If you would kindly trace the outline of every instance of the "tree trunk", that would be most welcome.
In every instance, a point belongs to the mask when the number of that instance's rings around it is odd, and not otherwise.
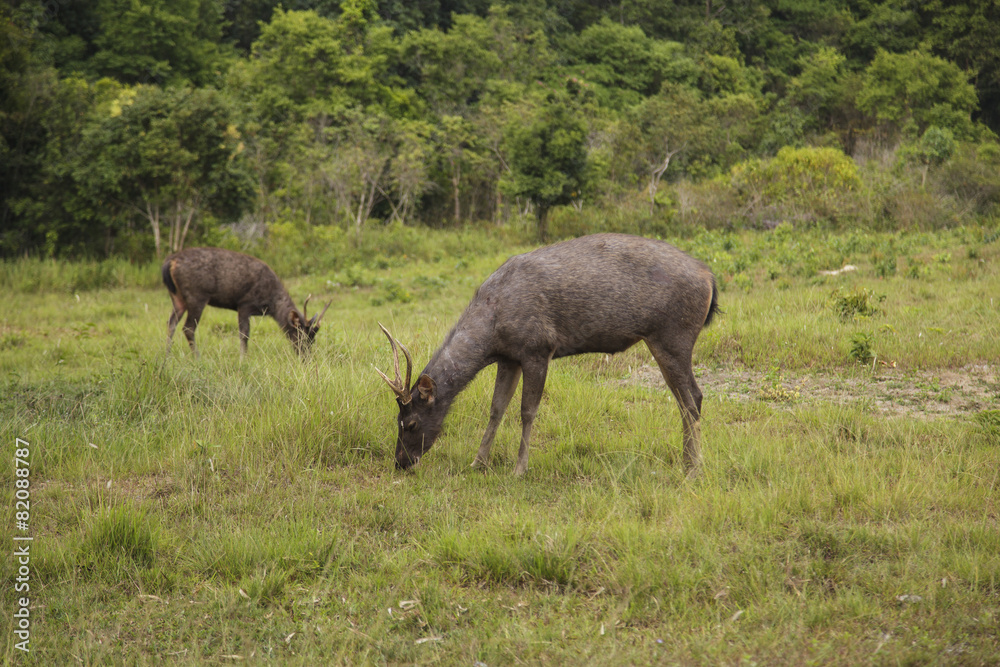
[[[655,213],[655,198],[660,180],[667,169],[673,156],[677,151],[669,151],[662,163],[654,166],[651,172],[650,180],[648,188],[650,203],[650,214]]]
[[[460,194],[461,168],[454,159],[451,160],[452,172],[451,180],[453,187],[454,211],[454,221],[457,226],[460,222]]]
[[[539,205],[536,208],[537,229],[539,241],[543,242],[547,241],[548,235],[548,226],[547,219],[549,211],[549,206]]]
[[[147,200],[146,209],[147,217],[151,225],[153,231],[155,252],[158,260],[162,257],[161,249],[161,240],[159,222],[159,208],[152,206]]]
[[[183,249],[187,234],[196,211],[198,207],[198,198],[195,201],[191,203],[187,212],[186,220],[183,229],[181,233],[177,250],[181,250]]]

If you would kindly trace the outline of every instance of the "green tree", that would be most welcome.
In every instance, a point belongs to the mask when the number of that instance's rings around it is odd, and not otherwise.
[[[683,55],[684,46],[678,43],[661,41],[647,37],[640,26],[626,26],[605,18],[587,27],[576,37],[567,40],[566,50],[573,59],[572,71],[580,70],[585,78],[615,91],[614,99],[620,104],[639,102],[640,97],[656,93],[665,81],[693,83],[699,74],[694,61]]]
[[[705,147],[709,128],[705,124],[705,105],[697,91],[686,86],[669,86],[660,94],[649,98],[632,108],[619,128],[617,155],[631,155],[635,163],[634,168],[644,176],[651,212],[655,207],[657,194],[661,180],[675,158],[686,152]]]
[[[234,220],[253,203],[252,181],[243,154],[244,146],[228,106],[219,93],[212,89],[177,88],[164,90],[154,86],[140,86],[126,91],[119,99],[85,128],[80,152],[76,157],[73,174],[82,193],[97,205],[113,205],[126,212],[140,215],[150,223],[157,255],[162,254],[161,222],[168,227],[167,246],[170,250],[180,250],[194,224],[210,215]]]
[[[221,0],[100,0],[96,7],[101,27],[93,42],[97,50],[88,63],[99,75],[112,76],[125,83],[179,82],[188,81],[204,86],[214,78],[223,58],[219,44],[221,40],[223,7]]]
[[[8,200],[14,217],[11,227],[21,229],[16,237],[24,249],[43,249],[46,255],[110,254],[122,225],[113,212],[79,193],[73,171],[75,163],[80,159],[80,145],[85,120],[98,108],[106,109],[122,92],[122,85],[108,78],[91,83],[79,77],[56,79],[52,70],[46,70],[47,76],[39,76],[33,86],[37,98],[34,103],[36,109],[32,114],[39,144],[30,152],[22,152],[21,157],[34,163],[20,192]]]
[[[501,187],[508,196],[528,198],[535,209],[539,240],[547,240],[547,216],[553,206],[569,204],[581,196],[585,186],[587,165],[586,126],[565,101],[552,97],[537,109],[532,117],[509,125],[506,133],[510,170],[501,181]]]
[[[685,173],[692,179],[717,173],[744,157],[752,140],[753,128],[759,118],[761,102],[757,97],[746,94],[726,94],[707,98],[694,88],[680,85],[666,85],[659,94],[648,98],[628,111],[615,126],[613,155],[618,163],[625,161],[628,169],[639,175],[645,187],[652,211],[655,207],[661,180],[670,172]]]
[[[978,105],[976,93],[966,74],[955,64],[922,51],[913,51],[903,54],[896,54],[880,51],[872,62],[866,69],[857,101],[858,108],[869,115],[892,132],[902,132],[913,135],[922,133],[931,125],[949,129],[960,139],[973,139],[977,133],[970,117]]]
[[[391,194],[387,194],[393,211],[393,218],[402,223],[407,222],[418,204],[420,197],[432,187],[433,183],[429,176],[432,148],[430,138],[433,129],[426,123],[421,121],[397,121],[397,146],[395,154],[389,166],[389,181],[391,188]]]
[[[807,220],[835,221],[852,215],[851,200],[863,184],[855,162],[838,149],[806,147],[802,148],[785,147],[769,160],[752,159],[734,166],[731,172],[732,181],[744,202],[743,208],[746,214],[776,216],[779,220],[785,216]]]
[[[926,28],[925,37],[933,46],[935,52],[946,57],[967,71],[974,73],[974,84],[978,92],[982,119],[995,133],[1000,133],[1000,41],[997,37],[997,28],[1000,24],[1000,4],[994,0],[968,0],[964,2],[947,2],[943,0],[929,0],[919,4],[919,11],[923,15]]]
[[[37,122],[36,104],[40,101],[39,89],[43,86],[29,85],[29,81],[37,81],[30,45],[34,34],[36,21],[29,17],[15,12],[11,6],[0,4],[0,231],[0,251],[6,253],[15,250],[16,240],[24,238],[26,230],[17,225],[11,206],[13,199],[23,195],[30,182],[34,181],[41,166],[32,154],[44,141],[43,131]]]
[[[442,116],[438,133],[438,150],[451,186],[453,209],[453,220],[458,225],[461,220],[461,198],[464,174],[469,166],[473,165],[478,161],[477,142],[474,126],[468,121],[457,115]]]
[[[393,120],[386,115],[352,111],[347,113],[348,121],[340,126],[328,129],[324,134],[327,140],[323,143],[317,142],[314,149],[325,186],[332,195],[340,217],[354,226],[356,232],[360,234],[366,222],[371,219],[376,206],[386,199],[391,177],[390,168],[396,149],[396,135]],[[419,186],[414,185],[414,192]]]
[[[419,94],[437,114],[462,114],[483,95],[491,78],[499,74],[501,59],[494,49],[494,34],[486,20],[474,16],[457,15],[449,32],[432,29],[419,30],[404,36],[401,47],[401,60]]]
[[[363,11],[347,14],[336,20],[323,17],[312,11],[286,11],[278,9],[253,46],[247,74],[240,76],[249,86],[245,93],[263,119],[278,123],[309,121],[319,130],[333,122],[348,109],[370,107],[400,118],[409,115],[412,104],[412,92],[404,89],[391,70],[398,57],[398,45],[393,39],[390,28],[380,24]]]
[[[966,210],[985,217],[996,216],[1000,203],[1000,145],[993,138],[977,143],[962,143],[956,145],[954,154],[938,167],[935,179],[941,191],[954,200],[962,203]]]
[[[879,2],[858,2],[851,8],[858,18],[849,22],[839,40],[840,46],[854,67],[860,67],[872,61],[880,51],[895,53],[903,53],[918,48],[921,37],[921,26],[915,8],[921,3],[913,3],[906,0],[883,0]]]
[[[814,52],[799,59],[800,73],[791,79],[788,85],[788,99],[807,115],[814,129],[828,129],[833,127],[848,95],[848,80],[850,73],[847,68],[847,58],[834,47],[821,47]]]
[[[953,133],[949,129],[930,126],[917,141],[906,144],[900,149],[900,158],[907,162],[915,163],[920,166],[921,174],[921,187],[925,187],[928,170],[932,166],[937,166],[942,164],[950,158],[957,148]]]

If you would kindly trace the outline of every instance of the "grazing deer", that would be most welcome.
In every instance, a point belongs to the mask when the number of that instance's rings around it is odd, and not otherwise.
[[[320,321],[329,307],[329,302],[319,315],[307,320],[306,311],[308,296],[300,313],[280,280],[270,267],[261,260],[238,252],[217,248],[189,248],[168,256],[162,266],[162,279],[170,294],[173,310],[168,321],[167,354],[177,325],[184,312],[188,312],[183,331],[196,357],[195,333],[204,307],[208,305],[237,311],[242,355],[246,355],[251,316],[269,315],[275,319],[301,355],[309,350],[319,328]]]
[[[644,340],[678,403],[683,425],[683,460],[690,476],[696,475],[701,467],[700,434],[701,393],[692,371],[692,352],[698,335],[718,311],[716,281],[709,268],[666,242],[621,234],[596,234],[562,242],[510,258],[479,287],[470,303],[411,388],[412,357],[380,323],[393,351],[395,380],[376,370],[396,394],[399,410],[395,466],[404,470],[417,463],[434,443],[455,397],[485,367],[496,362],[497,372],[488,425],[472,467],[485,467],[498,426],[523,374],[521,411],[522,431],[515,475],[527,470],[530,433],[542,395],[549,363],[554,358],[592,352],[618,353]],[[407,365],[405,382],[400,378],[398,345],[404,353]]]

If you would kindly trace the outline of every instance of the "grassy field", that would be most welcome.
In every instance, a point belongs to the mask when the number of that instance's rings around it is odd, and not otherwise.
[[[519,428],[516,406],[508,412],[486,473],[469,469],[486,422],[494,372],[484,371],[459,398],[437,445],[410,474],[393,470],[395,402],[373,369],[390,367],[389,347],[375,324],[381,320],[412,350],[419,371],[483,279],[518,247],[484,241],[470,256],[384,257],[316,270],[285,280],[294,298],[334,299],[310,360],[300,362],[272,320],[253,320],[249,356],[240,360],[235,312],[208,309],[198,332],[201,360],[194,360],[179,333],[169,360],[163,354],[169,302],[155,266],[71,265],[23,260],[0,265],[0,421],[8,454],[0,463],[9,513],[0,532],[10,550],[15,536],[30,535],[30,654],[15,649],[16,559],[3,558],[3,661],[21,664],[183,663],[420,664],[996,664],[1000,651],[1000,410],[1000,241],[995,230],[976,228],[930,234],[798,234],[782,228],[770,233],[704,233],[675,241],[712,265],[720,280],[722,316],[702,334],[695,354],[704,395],[704,474],[686,482],[680,462],[680,418],[643,345],[615,357],[593,355],[556,361],[551,367],[525,477],[512,476]],[[15,529],[14,438],[30,442],[30,531]],[[823,276],[850,263],[858,270]]]

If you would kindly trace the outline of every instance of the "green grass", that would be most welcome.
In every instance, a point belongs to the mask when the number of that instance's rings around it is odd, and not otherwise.
[[[67,289],[53,277],[84,274],[79,266],[5,264],[7,291],[0,323],[0,423],[11,450],[16,436],[30,441],[32,653],[15,651],[11,613],[0,623],[5,661],[29,664],[161,663],[279,662],[293,664],[440,663],[675,664],[992,664],[1000,653],[1000,527],[997,522],[999,383],[984,387],[983,410],[884,414],[864,386],[874,371],[852,358],[852,336],[866,334],[878,373],[947,405],[946,388],[924,379],[984,366],[996,369],[1000,355],[1000,249],[985,230],[966,229],[930,235],[705,234],[676,241],[713,264],[723,288],[721,316],[698,342],[695,368],[707,377],[746,376],[745,392],[724,391],[703,378],[705,474],[686,482],[680,458],[680,418],[667,392],[635,379],[651,359],[642,345],[620,355],[570,358],[553,363],[535,430],[529,471],[522,479],[512,476],[519,428],[515,403],[501,427],[488,472],[469,469],[487,417],[494,373],[488,369],[459,397],[438,443],[411,474],[393,471],[395,401],[372,369],[392,363],[379,320],[412,350],[419,371],[480,283],[515,247],[461,256],[364,260],[286,280],[294,298],[334,299],[310,360],[300,362],[272,320],[253,320],[249,356],[240,360],[235,313],[208,308],[198,332],[201,360],[195,361],[179,337],[168,360],[163,355],[169,301],[152,265],[111,287]],[[850,401],[796,396],[776,390],[783,375],[832,378],[847,387]],[[875,312],[843,314],[835,295],[886,294]],[[871,249],[890,242],[899,256],[896,272],[883,276]],[[15,560],[0,565],[4,609],[14,608]],[[860,270],[832,278],[817,274],[848,262]],[[11,456],[0,462],[0,477],[14,480]],[[0,531],[9,546],[16,531],[10,517]],[[14,279],[19,267],[36,271],[34,282]]]

